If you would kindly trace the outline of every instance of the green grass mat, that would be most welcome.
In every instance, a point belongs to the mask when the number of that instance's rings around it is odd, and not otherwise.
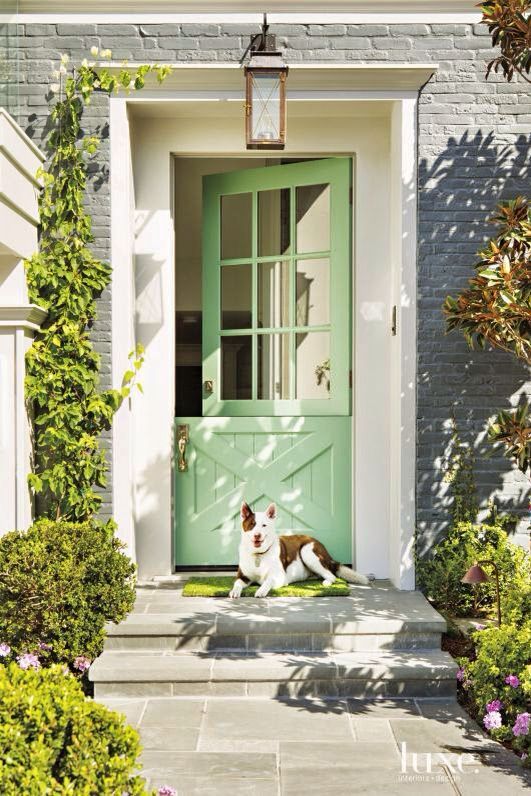
[[[341,596],[349,595],[349,586],[344,580],[339,579],[329,586],[323,586],[322,581],[313,579],[312,580],[300,581],[278,589],[272,589],[268,597],[304,597]],[[214,576],[210,577],[191,577],[186,583],[183,589],[183,596],[192,597],[227,597],[234,582],[234,578],[225,576]],[[254,584],[243,589],[242,597],[253,597],[259,587]]]

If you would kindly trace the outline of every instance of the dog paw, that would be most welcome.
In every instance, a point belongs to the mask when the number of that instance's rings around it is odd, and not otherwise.
[[[332,585],[334,581],[335,580],[328,579],[324,579],[326,580],[323,580],[322,584],[324,587],[328,587]]]
[[[229,593],[229,598],[233,599],[237,599],[241,597],[242,590],[238,588],[233,588]]]
[[[256,590],[255,597],[259,598],[263,598],[267,596],[269,589],[264,589],[262,585],[257,591]]]

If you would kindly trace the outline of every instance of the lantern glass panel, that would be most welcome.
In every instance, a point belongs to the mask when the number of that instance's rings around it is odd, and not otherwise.
[[[251,133],[253,141],[268,142],[281,140],[281,105],[280,101],[281,83],[279,73],[263,72],[252,72],[251,77],[252,98],[251,119]]]

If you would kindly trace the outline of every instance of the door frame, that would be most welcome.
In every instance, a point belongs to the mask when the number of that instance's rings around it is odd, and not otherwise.
[[[401,589],[414,589],[415,466],[416,366],[416,133],[417,91],[392,88],[392,70],[388,71],[390,90],[350,91],[342,88],[342,98],[354,102],[365,99],[391,101],[390,132],[390,242],[389,257],[390,295],[366,308],[369,313],[384,313],[383,324],[390,327],[389,311],[394,303],[398,308],[398,332],[389,342],[389,366],[390,392],[388,444],[389,480],[377,483],[378,490],[389,502],[389,524],[377,545],[380,577],[387,576]],[[112,314],[113,344],[112,357],[113,379],[118,381],[135,337],[134,326],[135,313],[134,256],[138,272],[146,258],[163,271],[166,283],[158,282],[162,297],[161,322],[150,340],[156,339],[157,356],[172,366],[173,322],[167,289],[172,284],[173,250],[172,197],[173,183],[171,158],[179,148],[179,131],[161,123],[161,138],[140,156],[132,152],[129,110],[135,99],[111,98],[110,105],[112,198],[111,208],[112,260],[120,265],[113,273]],[[149,396],[122,405],[113,425],[113,500],[118,532],[138,564],[141,576],[169,575],[172,565],[171,463],[172,459],[171,422],[151,436],[149,450],[142,446],[146,428],[141,424],[150,411]],[[374,527],[367,530],[360,525],[360,494],[368,485],[363,449],[355,454],[353,485],[358,532],[354,540],[357,567],[365,570],[374,559]],[[338,97],[333,85],[334,73],[323,68],[319,91],[305,92],[309,99],[322,102]],[[142,181],[152,179],[154,168],[159,178],[159,201],[156,207],[143,207]],[[356,393],[354,420],[356,440],[363,422],[358,391],[360,361],[357,357],[354,368]],[[319,157],[341,154],[356,158],[357,151],[337,151],[324,140],[320,151],[288,153]],[[355,240],[353,267],[367,255],[367,241]],[[138,226],[151,218],[151,229],[134,243],[133,214]],[[202,156],[241,156],[241,147],[232,152],[201,152]],[[167,469],[166,483],[155,482],[157,465]],[[171,97],[158,95],[161,102],[178,99],[177,92],[170,92]],[[203,102],[202,90],[185,94]],[[353,210],[355,223],[359,215],[359,206],[355,200]],[[142,479],[138,474],[140,463],[144,466]],[[151,375],[147,367],[145,388]],[[402,77],[407,66],[399,65]],[[168,420],[173,415],[173,400]]]

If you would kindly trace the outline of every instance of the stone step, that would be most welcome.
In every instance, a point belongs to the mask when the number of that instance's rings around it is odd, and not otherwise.
[[[218,651],[355,651],[439,649],[441,635],[446,626],[442,618],[400,620],[380,617],[363,617],[355,619],[309,611],[293,612],[278,610],[275,616],[266,615],[257,611],[246,613],[234,609],[231,613],[173,614],[131,614],[122,624],[108,626],[105,651],[152,650],[180,652]]]
[[[184,577],[172,576],[170,582],[139,588],[134,612],[118,626],[109,625],[105,650],[152,650],[180,652],[237,651],[366,651],[412,649],[439,649],[440,636],[446,629],[446,623],[419,592],[400,592],[384,581],[377,582],[370,587],[352,587],[350,595],[345,597],[241,599],[237,600],[222,599],[188,598],[181,596]]]
[[[355,697],[359,698],[434,697],[455,698],[457,665],[447,653],[439,650],[397,651],[322,653],[259,653],[236,654],[217,652],[197,653],[106,651],[92,665],[89,676],[94,685],[96,698],[165,696],[316,697]]]

